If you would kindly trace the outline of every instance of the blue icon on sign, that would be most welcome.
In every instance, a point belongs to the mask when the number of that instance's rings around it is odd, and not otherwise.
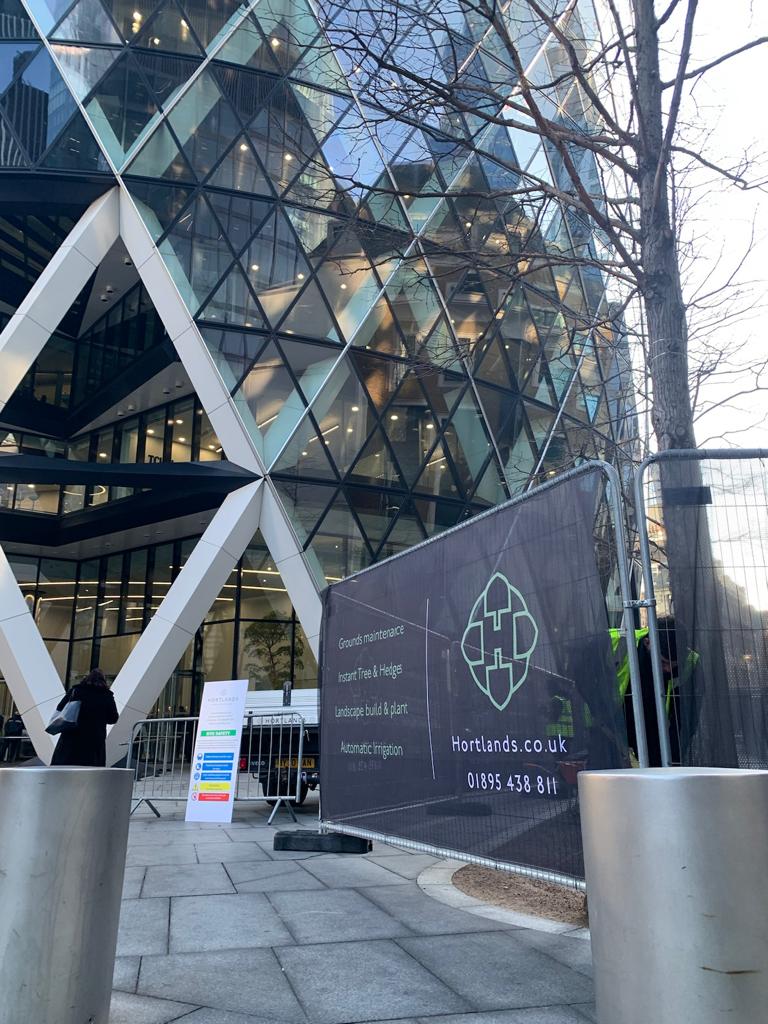
[[[199,780],[200,778],[200,774],[201,773],[197,772],[194,774],[194,778],[195,780]]]

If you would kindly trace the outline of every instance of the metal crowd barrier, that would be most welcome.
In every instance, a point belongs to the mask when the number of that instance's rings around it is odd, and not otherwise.
[[[35,750],[31,739],[27,736],[10,736],[6,737],[0,737],[0,766],[15,763],[35,757]]]
[[[296,822],[293,804],[301,803],[306,792],[306,782],[302,770],[305,724],[303,716],[294,711],[285,710],[266,714],[249,714],[244,717],[235,800],[240,802],[261,800],[273,805],[270,824],[281,806],[285,807]],[[132,813],[144,802],[159,817],[155,803],[164,800],[187,801],[198,717],[141,720],[134,727],[126,764],[134,771]]]

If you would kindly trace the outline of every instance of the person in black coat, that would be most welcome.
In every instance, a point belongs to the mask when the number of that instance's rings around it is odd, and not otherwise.
[[[56,708],[60,711],[71,701],[80,701],[81,705],[76,728],[60,734],[54,753],[51,764],[61,766],[105,767],[106,763],[106,726],[117,722],[119,717],[115,702],[103,672],[98,668],[92,670],[80,683],[70,689]]]

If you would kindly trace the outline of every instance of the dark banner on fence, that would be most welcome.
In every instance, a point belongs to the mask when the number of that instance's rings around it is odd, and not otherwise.
[[[581,877],[583,872],[575,774],[582,769],[626,766],[627,740],[610,641],[601,572],[596,555],[595,524],[603,483],[601,471],[594,470],[563,481],[518,503],[494,511],[440,538],[330,587],[325,597],[321,674],[322,808],[323,820],[475,856]]]

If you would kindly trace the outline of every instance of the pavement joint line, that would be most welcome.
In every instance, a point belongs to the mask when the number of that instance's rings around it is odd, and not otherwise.
[[[438,902],[474,915],[502,923],[508,923],[511,928],[532,930],[555,935],[564,935],[581,940],[589,940],[590,936],[588,928],[494,906],[462,892],[450,880],[463,863],[451,860],[446,860],[423,870],[416,880],[419,887],[426,895]]]
[[[310,1022],[314,1019],[309,1013],[303,1001],[300,997],[286,968],[282,962],[278,954],[278,949],[274,947],[270,947],[272,953],[279,967],[281,972],[287,983],[303,1014],[306,1021]],[[283,947],[286,948],[297,948],[295,947]]]

